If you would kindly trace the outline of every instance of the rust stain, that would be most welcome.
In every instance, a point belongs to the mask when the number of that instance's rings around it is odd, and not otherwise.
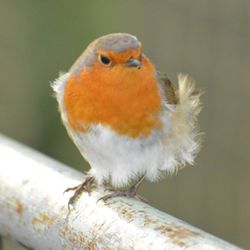
[[[24,209],[24,205],[21,200],[17,199],[16,200],[16,211],[21,217],[23,215]]]
[[[144,226],[147,226],[151,224],[157,224],[157,222],[154,218],[153,220],[152,217],[146,214],[144,216]]]
[[[84,236],[82,235],[80,235],[79,240],[80,244],[84,244],[85,240]]]
[[[185,239],[189,237],[196,237],[200,235],[200,233],[192,231],[192,230],[182,227],[175,227],[171,228],[170,226],[161,226],[155,229],[158,230],[162,233],[167,235],[174,244],[181,246],[185,246]]]
[[[129,220],[132,220],[134,217],[134,212],[130,209],[126,208],[122,208],[124,209],[121,209],[120,213],[121,213],[123,217]]]
[[[63,239],[70,242],[70,245],[68,245],[75,248],[73,249],[81,249],[81,248],[85,243],[86,242],[85,235],[83,233],[77,232],[68,227],[68,225],[66,225],[60,232]],[[85,247],[84,249],[86,249]]]
[[[96,243],[95,243],[91,241],[89,241],[87,245],[87,249],[90,250],[96,250],[97,248],[97,247]]]
[[[186,228],[179,228],[178,230],[174,231],[174,237],[177,237],[183,239],[189,237],[195,237],[200,235],[200,233],[192,231]]]
[[[76,245],[78,242],[78,235],[75,233],[71,233],[69,237],[69,241],[74,245]]]
[[[186,245],[184,241],[182,240],[172,240],[172,244],[173,242],[176,246],[177,245],[181,247],[185,247]]]
[[[136,218],[138,214],[138,211],[134,209],[134,207],[129,204],[125,201],[121,200],[120,202],[119,200],[119,204],[120,206],[115,208],[115,209],[121,217],[122,217],[127,220],[134,220],[135,216]],[[112,209],[114,209],[113,207]]]
[[[53,224],[54,220],[53,218],[48,215],[44,213],[40,213],[38,214],[34,217],[32,221],[32,226],[33,224],[34,229],[41,233],[45,233],[50,227]]]
[[[54,220],[54,219],[48,216],[48,215],[44,213],[40,213],[35,217],[33,218],[32,222],[33,226],[39,224],[45,224],[49,226],[51,226],[53,224]]]

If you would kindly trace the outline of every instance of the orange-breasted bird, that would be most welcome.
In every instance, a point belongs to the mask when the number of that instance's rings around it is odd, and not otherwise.
[[[112,197],[121,196],[133,197],[141,199],[137,194],[138,188],[144,178],[150,181],[156,181],[167,173],[172,174],[187,163],[192,164],[199,147],[199,133],[197,129],[197,116],[200,110],[200,93],[195,90],[194,82],[186,75],[179,75],[177,85],[172,84],[168,79],[160,74],[151,62],[142,52],[142,45],[135,36],[124,33],[104,35],[91,43],[66,74],[59,77],[52,85],[58,102],[62,120],[69,135],[85,159],[89,162],[91,167],[84,182],[80,186],[66,189],[76,191],[69,201],[69,205],[73,203],[77,196],[83,191],[89,191],[93,183],[100,185],[108,182],[117,190],[101,198],[105,200]],[[120,187],[127,186],[134,182],[126,191],[120,191]]]

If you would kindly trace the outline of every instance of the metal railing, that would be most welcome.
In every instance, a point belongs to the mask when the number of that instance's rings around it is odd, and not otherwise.
[[[224,249],[241,249],[213,236],[182,221],[158,210],[146,204],[133,199],[119,198],[110,200],[105,203],[96,201],[106,193],[100,188],[92,190],[91,194],[83,193],[72,210],[68,211],[67,204],[70,194],[63,194],[65,188],[78,184],[83,180],[84,175],[66,166],[4,136],[0,136],[0,235],[11,238],[30,248],[41,250],[51,249],[55,250],[64,249],[151,249],[159,250],[164,249],[197,249],[201,250]]]

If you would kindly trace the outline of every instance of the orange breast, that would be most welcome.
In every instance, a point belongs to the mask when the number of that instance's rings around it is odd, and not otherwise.
[[[86,132],[91,124],[102,124],[108,126],[121,135],[126,135],[134,138],[141,135],[146,136],[150,134],[153,129],[160,129],[162,125],[160,117],[161,111],[161,100],[156,80],[154,77],[155,71],[154,67],[147,58],[143,57],[142,62],[143,67],[139,70],[135,68],[128,68],[122,64],[118,64],[110,68],[105,67],[97,63],[92,67],[82,71],[79,76],[71,76],[66,85],[64,95],[65,107],[70,125],[75,129],[84,132]]]

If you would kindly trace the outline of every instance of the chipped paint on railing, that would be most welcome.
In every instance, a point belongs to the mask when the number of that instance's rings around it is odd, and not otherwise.
[[[106,193],[103,189],[95,189],[91,194],[83,193],[70,213],[66,205],[71,194],[62,194],[67,187],[73,186],[83,180],[84,176],[78,172],[4,137],[0,137],[0,157],[1,161],[0,170],[0,235],[12,238],[31,248],[39,250],[51,249],[56,250],[87,249],[91,250],[100,249],[110,250],[117,249],[129,250],[136,249],[171,249],[175,250],[186,249],[209,250],[240,249],[232,245],[165,213],[153,208],[146,204],[132,199],[120,198],[108,200],[106,204],[101,201],[97,203],[98,199]]]

